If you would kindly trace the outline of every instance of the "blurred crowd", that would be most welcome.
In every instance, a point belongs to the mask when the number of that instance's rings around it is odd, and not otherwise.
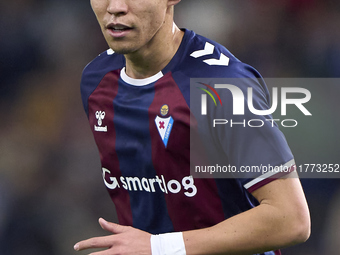
[[[86,64],[107,47],[88,1],[74,0],[13,0],[0,2],[0,117],[3,121],[0,126],[0,255],[35,255],[74,254],[72,248],[74,243],[81,239],[104,234],[97,223],[99,216],[112,221],[116,220],[115,210],[102,182],[99,157],[81,102],[79,87],[81,73]],[[191,29],[224,45],[241,60],[255,67],[265,77],[340,77],[340,2],[336,0],[237,0],[182,0],[175,12],[175,21],[179,26]],[[340,198],[339,179],[302,180],[311,209],[313,227],[311,239],[305,244],[287,250],[286,254],[309,255],[338,254],[340,236]],[[335,106],[329,106],[334,109],[335,118],[340,118]],[[340,163],[336,157],[333,163]]]

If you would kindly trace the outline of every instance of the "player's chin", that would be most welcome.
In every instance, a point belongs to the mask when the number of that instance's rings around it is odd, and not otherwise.
[[[110,48],[116,53],[119,54],[124,54],[124,55],[132,53],[136,51],[137,50],[136,47],[131,46],[127,45],[118,45],[118,43],[113,43],[111,44],[109,43]]]

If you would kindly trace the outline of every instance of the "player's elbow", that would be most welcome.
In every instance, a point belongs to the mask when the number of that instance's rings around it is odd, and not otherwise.
[[[278,239],[280,243],[280,247],[287,247],[296,245],[307,241],[310,235],[311,231],[311,224],[309,212],[307,205],[299,205],[295,204],[295,206],[291,207],[281,208],[281,212],[277,214],[276,226],[279,226],[279,230],[278,233],[280,233]]]
[[[301,220],[300,221],[300,227],[298,233],[298,237],[297,239],[301,242],[305,242],[309,239],[311,232],[311,222],[310,218],[309,213],[307,215],[303,216]]]
[[[308,210],[304,211],[306,212],[296,212],[288,227],[286,227],[286,230],[292,245],[298,244],[301,243],[306,242],[310,236],[311,232],[311,225],[310,216]]]

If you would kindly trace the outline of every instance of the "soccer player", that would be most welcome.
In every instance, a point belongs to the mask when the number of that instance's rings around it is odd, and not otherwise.
[[[117,209],[119,224],[99,219],[100,226],[111,233],[107,236],[95,237],[77,243],[73,249],[105,248],[94,255],[125,254],[179,255],[190,254],[280,254],[280,248],[303,242],[310,236],[310,220],[308,207],[298,178],[287,178],[295,175],[294,159],[283,136],[275,125],[267,121],[264,127],[258,128],[235,127],[216,131],[203,127],[196,127],[190,119],[193,115],[199,122],[202,115],[193,114],[194,109],[190,109],[190,78],[248,78],[249,82],[238,82],[240,90],[250,86],[254,89],[253,104],[259,109],[268,109],[268,92],[259,75],[254,69],[241,62],[222,46],[189,30],[177,28],[173,20],[174,6],[181,0],[91,0],[91,5],[110,49],[101,54],[84,69],[81,84],[82,99],[100,155],[104,182]],[[224,163],[239,167],[257,165],[285,166],[289,170],[285,176],[259,175],[248,178],[197,178],[190,173],[190,150],[197,149],[190,145],[191,130],[197,130],[204,144],[204,137],[212,138],[215,150],[224,152]],[[231,106],[228,94],[220,92],[224,108]],[[230,111],[226,110],[226,118],[230,118]]]

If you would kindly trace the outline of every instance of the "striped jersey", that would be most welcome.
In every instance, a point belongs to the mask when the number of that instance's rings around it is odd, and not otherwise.
[[[293,165],[293,157],[284,137],[273,122],[263,120],[264,126],[260,128],[242,125],[212,127],[210,120],[221,114],[230,121],[232,114],[232,99],[227,90],[218,91],[223,106],[215,107],[213,100],[207,100],[207,113],[202,115],[201,106],[194,105],[201,103],[201,98],[194,103],[191,91],[205,93],[213,84],[198,84],[190,86],[192,79],[199,78],[211,79],[220,78],[231,78],[238,79],[234,84],[244,91],[249,87],[253,88],[253,105],[258,109],[268,109],[270,100],[268,91],[259,73],[254,69],[238,60],[224,47],[189,30],[184,30],[185,34],[176,54],[166,67],[154,76],[144,79],[132,79],[125,74],[125,59],[123,55],[114,53],[111,49],[101,54],[84,68],[81,83],[81,93],[84,108],[99,151],[104,183],[116,207],[119,223],[131,226],[155,234],[204,228],[214,225],[228,218],[250,209],[259,204],[250,193],[276,178],[272,174],[254,173],[236,178],[202,178],[194,176],[195,164],[200,165],[199,169],[203,171],[202,162],[218,156],[219,166],[231,165],[239,169],[243,166],[262,165],[278,166]],[[257,119],[272,118],[269,116],[256,116]],[[280,254],[276,251],[264,254]],[[250,115],[249,111],[245,111],[245,115]],[[242,120],[234,119],[240,123]]]

